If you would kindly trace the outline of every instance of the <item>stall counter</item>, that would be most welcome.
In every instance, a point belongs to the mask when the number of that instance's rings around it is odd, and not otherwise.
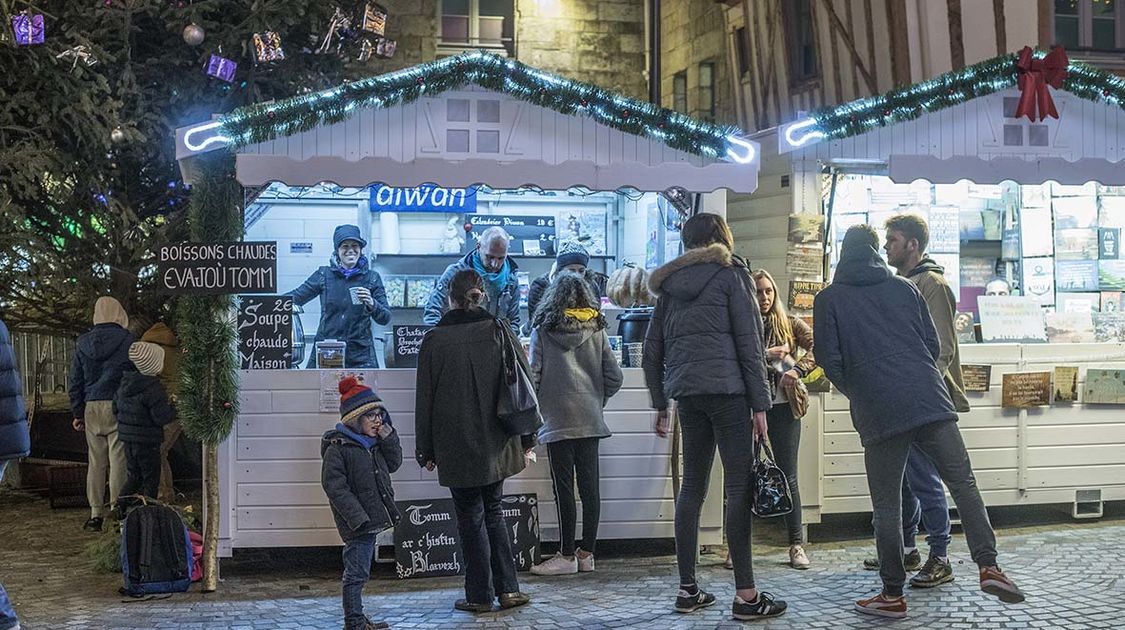
[[[321,372],[316,370],[242,371],[240,413],[230,437],[221,445],[219,466],[220,492],[222,508],[220,554],[228,558],[236,548],[341,545],[320,481],[320,436],[339,421],[339,413],[319,413]],[[674,510],[671,471],[671,441],[657,437],[652,430],[655,414],[650,408],[642,370],[626,368],[623,389],[607,404],[606,421],[614,435],[602,441],[600,466],[602,506],[599,536],[604,539],[637,539],[672,538]],[[376,388],[389,410],[402,441],[404,464],[392,477],[397,500],[449,498],[448,489],[439,486],[436,472],[428,472],[414,460],[415,370],[408,369],[373,370]],[[505,484],[505,493],[537,493],[542,541],[558,540],[557,516],[545,448],[538,447],[538,460]],[[700,545],[720,544],[722,537],[722,487],[717,464],[701,521]],[[381,543],[392,544],[391,531],[381,536]]]

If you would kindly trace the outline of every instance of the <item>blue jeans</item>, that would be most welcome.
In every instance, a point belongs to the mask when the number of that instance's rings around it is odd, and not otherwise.
[[[927,534],[926,540],[932,557],[946,557],[951,538],[951,527],[948,504],[940,475],[934,463],[914,445],[909,452],[902,488],[902,510],[904,546],[910,548],[915,547],[915,538],[918,531],[919,523],[923,525]]]
[[[17,627],[18,619],[5,590],[0,584],[0,630],[6,630]]]
[[[367,625],[363,610],[362,595],[363,589],[370,576],[370,572],[375,545],[376,534],[372,533],[359,536],[344,543],[343,554],[344,571],[343,576],[343,606],[346,630],[362,630]]]

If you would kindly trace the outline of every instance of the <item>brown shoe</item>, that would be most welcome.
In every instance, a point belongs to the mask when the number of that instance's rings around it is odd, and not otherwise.
[[[890,618],[901,619],[907,617],[907,605],[904,596],[892,597],[880,592],[880,594],[872,598],[860,600],[855,603],[854,608],[857,612],[864,614]]]
[[[1012,580],[1002,572],[998,566],[980,567],[980,580],[981,590],[1000,599],[1002,602],[1011,604],[1025,602],[1025,596]]]
[[[476,614],[483,613],[487,613],[492,611],[492,603],[474,603],[464,599],[460,599],[455,602],[454,608],[457,610],[468,612]]]
[[[499,597],[500,607],[503,609],[508,609],[522,606],[530,602],[530,597],[522,592],[516,592],[514,593],[508,593],[500,594]]]

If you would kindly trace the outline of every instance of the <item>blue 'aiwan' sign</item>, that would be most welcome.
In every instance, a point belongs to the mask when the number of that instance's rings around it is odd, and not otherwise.
[[[429,212],[452,213],[475,213],[477,204],[476,189],[452,188],[445,188],[433,185],[426,185],[415,188],[397,188],[380,185],[370,187],[369,209],[373,212]]]

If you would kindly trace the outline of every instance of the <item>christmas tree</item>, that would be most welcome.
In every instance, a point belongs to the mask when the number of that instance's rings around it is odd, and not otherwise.
[[[355,45],[339,27],[325,52],[317,53],[332,27],[337,5],[331,2],[180,0],[65,0],[61,2],[0,0],[0,261],[0,313],[14,328],[72,335],[88,328],[93,300],[100,295],[115,295],[142,327],[168,309],[166,298],[152,292],[154,253],[161,243],[188,239],[184,218],[189,192],[182,183],[175,160],[174,129],[244,105],[341,84],[348,68],[362,75],[374,71],[355,63]],[[284,59],[256,61],[255,34],[259,41],[279,43]]]

